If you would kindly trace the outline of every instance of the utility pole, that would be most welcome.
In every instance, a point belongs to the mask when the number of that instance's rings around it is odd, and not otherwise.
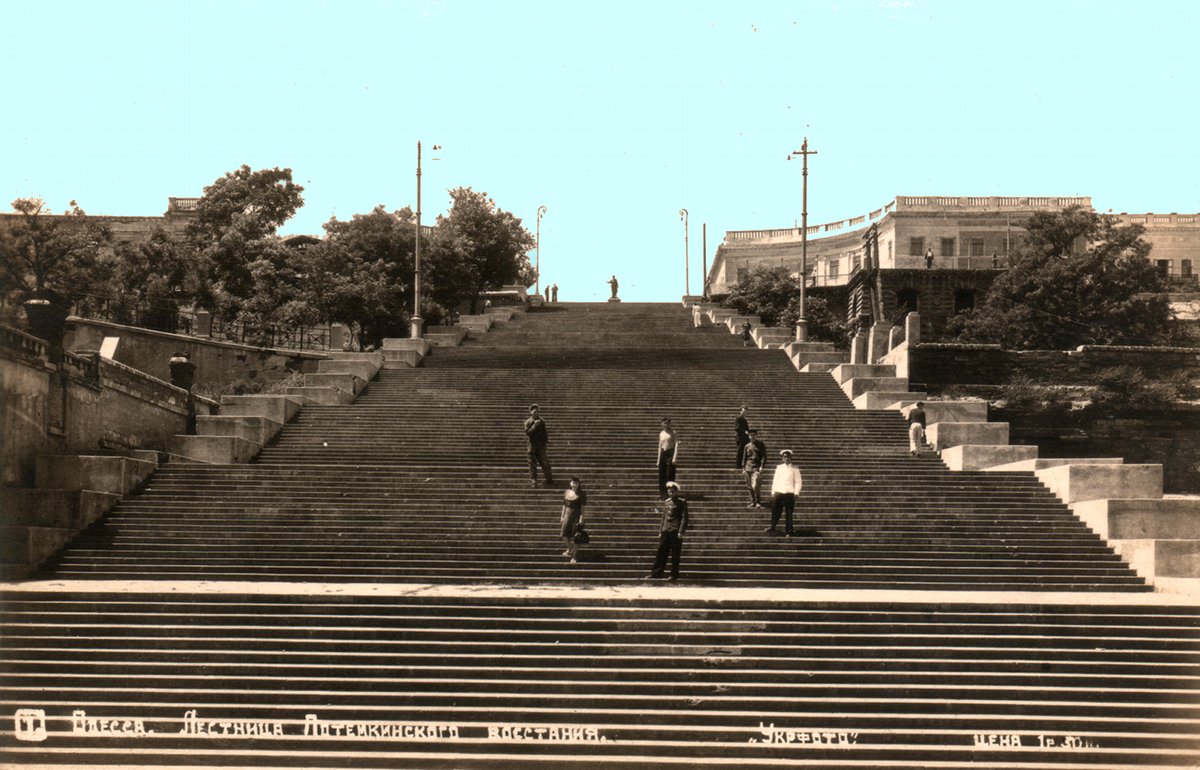
[[[541,218],[547,213],[547,207],[542,205],[537,208],[536,223],[535,252],[535,293],[541,295],[540,284],[540,224]]]
[[[685,292],[684,296],[687,296],[690,292],[688,240],[688,212],[686,208],[681,208],[679,212],[681,220],[684,222],[685,230]]]
[[[802,175],[802,214],[801,225],[802,243],[800,313],[796,329],[796,341],[807,341],[808,332],[807,328],[806,305],[807,261],[807,157],[818,153],[808,149],[807,137],[805,137],[800,150],[794,151],[787,156],[789,160],[798,155],[802,157],[803,168]]]
[[[706,223],[702,223],[702,299],[707,301],[708,297],[707,266]]]
[[[418,139],[417,146],[416,184],[417,189],[415,219],[414,276],[414,311],[411,320],[411,337],[417,339],[422,337],[423,325],[423,319],[420,314],[421,292],[421,152],[422,144]]]

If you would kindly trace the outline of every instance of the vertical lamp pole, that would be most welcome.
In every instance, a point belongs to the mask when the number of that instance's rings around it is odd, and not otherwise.
[[[685,297],[690,293],[689,264],[688,225],[688,212],[686,208],[681,208],[679,212],[681,218],[684,223],[685,229]]]
[[[803,164],[802,203],[802,217],[801,230],[802,238],[800,309],[800,316],[797,323],[796,332],[796,341],[807,341],[808,334],[806,312],[807,255],[807,157],[818,153],[808,150],[807,137],[805,137],[800,150],[794,151],[788,155],[788,161],[798,155],[802,157]]]
[[[707,301],[708,297],[707,262],[706,223],[702,223],[702,299]]]
[[[417,193],[416,200],[415,224],[414,271],[414,311],[411,320],[411,338],[422,338],[423,328],[423,319],[420,314],[421,294],[421,240],[422,236],[421,217],[421,156],[422,144],[418,139],[417,146],[416,186]],[[440,145],[433,145],[433,150],[441,149]]]
[[[536,223],[535,250],[535,293],[540,294],[540,224],[541,218],[547,213],[547,208],[544,204],[537,208]]]

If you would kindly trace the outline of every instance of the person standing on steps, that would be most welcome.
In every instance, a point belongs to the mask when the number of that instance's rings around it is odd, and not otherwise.
[[[743,322],[741,329],[741,335],[744,347],[749,347],[752,343],[752,325],[748,320]]]
[[[741,469],[744,467],[744,454],[746,446],[750,443],[749,424],[746,415],[749,408],[743,405],[735,419],[735,429],[737,449],[737,458],[735,462],[735,467]]]
[[[558,288],[556,283],[551,286],[551,303],[558,303]]]
[[[924,410],[922,401],[917,401],[908,414],[909,428],[909,433],[910,455],[917,455],[925,441],[926,415]]]
[[[657,463],[660,500],[664,500],[668,497],[667,488],[669,482],[674,482],[676,477],[676,464],[679,442],[670,419],[664,417],[661,421],[661,427],[658,439],[658,446]]]
[[[560,533],[566,547],[562,555],[570,557],[570,563],[576,563],[578,545],[575,540],[576,534],[584,526],[584,507],[587,501],[587,494],[582,488],[580,479],[576,476],[572,476],[569,483],[570,487],[564,492],[560,524]]]
[[[802,479],[799,469],[791,464],[792,450],[785,449],[780,452],[781,461],[775,470],[772,485],[772,513],[770,526],[763,531],[772,534],[777,534],[777,525],[782,513],[785,517],[785,536],[794,536],[793,517],[796,498],[802,489]]]
[[[682,539],[689,525],[689,521],[687,501],[679,496],[680,486],[673,481],[667,484],[668,498],[661,502],[663,514],[660,529],[658,546],[653,567],[647,579],[661,579],[669,555],[671,562],[671,575],[669,579],[673,582],[678,580],[682,543]]]
[[[551,287],[549,284],[545,289],[544,293],[546,302],[549,303],[551,300]]]
[[[767,452],[765,443],[758,438],[756,429],[750,428],[749,433],[750,442],[745,447],[743,471],[750,500],[746,508],[762,509],[759,488]]]
[[[529,417],[524,424],[524,430],[528,440],[528,459],[530,478],[530,486],[537,486],[537,465],[541,466],[545,476],[546,487],[553,485],[553,477],[547,454],[548,432],[544,420],[540,417],[538,404],[534,404],[529,407]]]

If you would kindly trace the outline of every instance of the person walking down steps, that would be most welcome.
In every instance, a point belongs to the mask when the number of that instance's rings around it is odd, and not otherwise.
[[[548,488],[554,483],[550,464],[548,460],[547,447],[549,440],[546,424],[540,416],[538,404],[534,404],[529,407],[529,416],[524,425],[524,431],[528,441],[528,461],[530,478],[529,485],[533,487],[537,486],[537,468],[540,464],[545,476],[545,484]]]
[[[671,418],[663,418],[660,423],[661,427],[658,439],[658,448],[657,461],[659,496],[660,501],[666,499],[668,495],[667,488],[668,482],[674,482],[676,477],[676,463],[679,443],[671,422]]]
[[[745,446],[743,471],[750,501],[746,508],[763,509],[760,498],[760,481],[766,458],[766,444],[758,438],[758,430],[751,428],[749,432],[750,442]]]
[[[669,579],[673,582],[678,580],[683,537],[689,526],[688,506],[686,500],[679,496],[680,488],[678,484],[672,481],[667,484],[668,498],[661,502],[663,515],[660,527],[659,540],[653,567],[647,579],[661,579],[669,556],[671,562],[671,575]]]
[[[753,344],[752,329],[752,324],[748,321],[744,321],[741,328],[741,335],[744,347],[749,347]]]
[[[739,469],[743,469],[744,459],[744,452],[746,447],[750,441],[750,427],[746,415],[749,408],[743,405],[735,419],[735,429],[737,449],[737,455],[735,463],[735,467]]]
[[[570,486],[564,493],[560,524],[560,533],[566,547],[562,555],[570,557],[570,563],[576,563],[577,552],[579,544],[576,539],[579,532],[584,528],[584,507],[587,501],[587,494],[582,488],[580,479],[573,475],[569,481]]]
[[[794,536],[793,519],[796,498],[802,489],[802,481],[799,469],[791,464],[792,451],[785,449],[780,452],[781,461],[775,470],[772,485],[772,512],[770,525],[763,531],[773,535],[778,534],[776,527],[782,514],[785,518],[785,530],[783,534],[789,537]]]

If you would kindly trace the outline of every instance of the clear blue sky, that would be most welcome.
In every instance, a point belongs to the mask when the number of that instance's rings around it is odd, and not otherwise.
[[[72,199],[94,214],[161,214],[168,196],[190,196],[238,165],[291,167],[307,202],[283,233],[318,233],[329,218],[415,203],[415,142],[444,145],[435,162],[426,152],[423,205],[427,223],[447,207],[446,189],[462,185],[485,191],[533,228],[538,204],[549,207],[541,227],[543,280],[559,283],[561,300],[603,299],[609,274],[617,273],[625,300],[677,300],[684,290],[683,206],[691,212],[691,290],[700,289],[701,224],[707,221],[710,258],[727,229],[787,227],[800,217],[800,163],[784,159],[807,135],[818,154],[810,160],[810,224],[856,216],[902,195],[1090,195],[1100,211],[1200,212],[1200,45],[1200,2],[1137,2],[874,0],[839,2],[486,2],[135,0],[39,3],[0,0],[6,33],[0,59],[5,77],[0,196],[40,195],[58,212]]]

